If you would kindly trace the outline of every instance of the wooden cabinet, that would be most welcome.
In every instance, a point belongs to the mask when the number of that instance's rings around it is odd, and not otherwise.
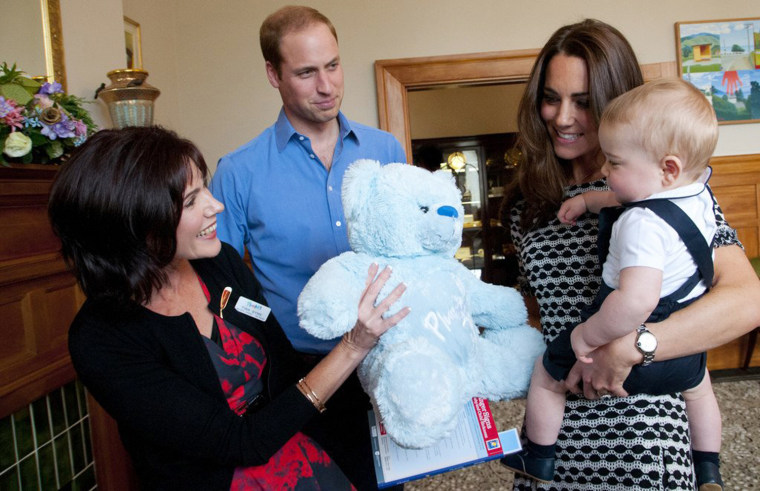
[[[51,229],[47,215],[48,195],[58,167],[26,164],[0,167],[0,299],[0,322],[2,337],[0,344],[0,419],[7,416],[74,379],[76,375],[68,353],[67,334],[69,326],[85,298],[59,252],[60,243]],[[90,398],[88,403],[92,432],[92,441],[99,489],[108,490],[137,489],[136,482],[129,463],[129,459],[119,440],[114,421]]]
[[[58,251],[60,246],[50,227],[47,217],[47,196],[57,168],[50,166],[18,165],[10,167],[0,167],[0,234],[0,317],[2,321],[3,342],[0,351],[0,416],[6,416],[29,402],[74,379],[75,375],[70,363],[67,346],[67,329],[83,299],[73,277],[68,271]]]

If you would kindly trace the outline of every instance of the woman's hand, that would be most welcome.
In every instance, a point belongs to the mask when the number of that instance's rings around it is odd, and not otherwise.
[[[400,297],[407,288],[403,283],[398,285],[380,302],[376,305],[378,296],[391,274],[391,268],[387,267],[378,275],[379,266],[373,263],[369,268],[363,291],[359,302],[357,321],[352,330],[346,333],[336,347],[303,378],[306,384],[322,403],[326,402],[364,359],[371,348],[375,346],[380,336],[408,315],[410,308],[405,307],[390,317],[382,317]]]
[[[612,394],[623,397],[629,395],[623,388],[623,383],[628,376],[633,366],[642,361],[641,354],[635,349],[635,339],[636,333],[632,332],[594,350],[591,356],[592,360],[590,364],[578,362],[574,365],[565,381],[565,388],[576,395],[582,393],[588,399],[598,399],[600,395]]]
[[[389,278],[392,271],[391,267],[387,266],[377,275],[379,268],[378,264],[371,264],[365,283],[365,288],[359,301],[357,321],[353,329],[345,334],[343,338],[343,343],[352,350],[365,354],[376,344],[380,336],[403,319],[410,312],[410,308],[405,307],[392,316],[386,318],[382,317],[406,290],[406,285],[402,283],[398,285],[379,303],[375,305],[379,294]]]

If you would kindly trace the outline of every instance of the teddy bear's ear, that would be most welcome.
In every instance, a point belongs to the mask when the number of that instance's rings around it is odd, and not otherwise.
[[[369,191],[373,188],[376,178],[381,167],[378,161],[366,159],[360,159],[351,164],[345,173],[342,186],[342,199],[344,211],[347,218],[354,215],[371,193]]]
[[[438,170],[433,172],[435,178],[447,183],[451,184],[456,185],[455,179],[453,174],[446,170]]]
[[[436,179],[444,186],[450,187],[456,190],[461,199],[461,192],[457,186],[456,181],[454,175],[450,172],[446,170],[436,170],[433,174]]]

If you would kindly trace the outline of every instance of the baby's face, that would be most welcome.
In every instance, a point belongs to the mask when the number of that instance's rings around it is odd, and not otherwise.
[[[608,185],[615,195],[617,200],[622,203],[643,200],[655,193],[663,191],[663,171],[659,162],[655,160],[633,140],[632,129],[629,125],[617,124],[602,124],[599,129],[599,141],[606,160],[602,168],[602,174],[606,177]]]

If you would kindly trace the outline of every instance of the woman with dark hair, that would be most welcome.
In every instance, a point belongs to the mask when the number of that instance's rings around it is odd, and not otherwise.
[[[560,333],[581,323],[581,310],[592,302],[600,286],[601,271],[596,248],[598,216],[586,212],[571,226],[562,225],[556,216],[563,200],[589,190],[608,190],[600,170],[605,160],[598,143],[597,128],[603,110],[610,100],[644,82],[633,49],[619,31],[600,21],[586,20],[558,29],[539,53],[519,108],[518,125],[521,131],[517,142],[523,158],[504,200],[502,219],[518,251],[521,287],[531,312],[539,317],[545,340],[550,344]],[[746,302],[748,297],[760,298],[760,284],[738,243],[737,237],[716,206],[715,273],[713,287],[704,297],[659,323],[647,323],[645,332],[634,332],[594,351],[592,364],[577,363],[564,383],[573,394],[568,397],[563,424],[556,447],[528,444],[528,451],[539,459],[557,456],[553,482],[537,485],[541,489],[694,489],[694,475],[684,401],[680,393],[664,396],[637,395],[628,397],[622,386],[632,367],[653,356],[659,361],[699,353],[721,345],[745,333],[760,323],[760,302]],[[655,348],[637,349],[639,335],[656,341]],[[531,489],[532,480],[517,478],[515,489]],[[695,459],[713,457],[695,454]]]
[[[53,186],[48,209],[54,231],[61,239],[63,252],[87,298],[69,330],[69,346],[74,367],[85,386],[118,423],[121,437],[143,486],[149,489],[352,489],[350,482],[327,454],[301,430],[329,406],[328,400],[384,333],[408,313],[408,308],[384,320],[382,316],[404,291],[402,284],[381,301],[376,297],[391,273],[374,266],[369,270],[355,326],[325,358],[308,373],[299,373],[290,344],[266,305],[259,284],[234,249],[215,238],[216,216],[224,207],[206,189],[207,167],[195,145],[162,128],[151,127],[101,131],[89,139],[63,166]]]

